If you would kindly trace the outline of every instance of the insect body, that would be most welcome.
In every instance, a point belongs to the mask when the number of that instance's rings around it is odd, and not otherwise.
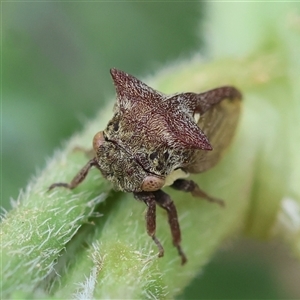
[[[176,246],[181,257],[182,264],[186,263],[186,257],[180,246],[181,237],[176,208],[173,202],[167,194],[161,190],[165,186],[169,185],[174,188],[211,201],[223,204],[222,200],[211,197],[201,190],[195,182],[184,179],[190,173],[198,173],[208,170],[218,162],[233,136],[239,117],[240,111],[241,93],[233,87],[227,86],[218,88],[202,93],[183,93],[172,95],[166,95],[151,88],[131,75],[116,69],[110,69],[117,93],[117,101],[114,108],[114,115],[104,131],[97,132],[93,140],[93,147],[95,155],[79,172],[70,183],[53,183],[49,189],[60,186],[72,189],[78,186],[84,179],[92,167],[98,168],[104,177],[110,181],[115,189],[133,193],[135,198],[144,202],[148,208],[146,215],[147,232],[158,246],[160,258],[164,253],[163,247],[155,236],[156,222],[156,204],[167,210],[174,246]]]

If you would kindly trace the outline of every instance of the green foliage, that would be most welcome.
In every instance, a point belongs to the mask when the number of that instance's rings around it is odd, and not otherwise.
[[[212,55],[213,61],[200,59],[198,56],[167,68],[146,82],[151,86],[166,93],[181,91],[200,91],[225,84],[233,84],[243,91],[244,101],[243,113],[235,141],[221,163],[213,170],[195,177],[205,191],[226,201],[225,209],[168,189],[178,209],[183,236],[182,245],[189,259],[185,267],[180,266],[180,259],[171,243],[165,212],[158,210],[158,227],[157,236],[165,247],[165,257],[158,260],[156,246],[147,235],[143,218],[144,206],[133,199],[132,195],[114,192],[97,170],[93,170],[85,182],[73,191],[58,189],[47,193],[47,186],[56,181],[69,181],[86,160],[84,153],[73,150],[77,146],[90,145],[93,135],[105,126],[111,115],[113,100],[91,121],[87,122],[82,132],[74,135],[48,162],[44,170],[31,180],[1,224],[1,247],[2,259],[1,278],[3,298],[75,298],[79,299],[106,298],[137,298],[156,299],[173,298],[179,295],[225,240],[241,232],[256,238],[275,237],[285,239],[293,252],[300,258],[300,201],[299,138],[300,119],[299,52],[294,50],[300,47],[299,5],[284,3],[270,5],[264,4],[238,3],[242,6],[215,3],[210,5],[210,33],[207,50]],[[255,27],[249,20],[252,15],[258,15]],[[223,20],[224,27],[218,24]],[[232,24],[225,23],[229,19]]]

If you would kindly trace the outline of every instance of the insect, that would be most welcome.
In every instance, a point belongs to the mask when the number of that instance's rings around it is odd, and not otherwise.
[[[173,243],[181,257],[181,264],[185,263],[187,259],[181,247],[181,234],[175,205],[168,194],[161,190],[164,186],[169,186],[180,191],[189,192],[194,196],[223,205],[223,201],[210,196],[203,191],[194,181],[185,179],[190,173],[200,173],[212,168],[219,160],[232,139],[239,118],[241,105],[241,94],[236,88],[229,86],[220,87],[201,93],[182,93],[170,95],[166,95],[151,88],[136,78],[122,71],[112,68],[110,72],[116,89],[117,101],[114,107],[114,115],[104,130],[95,134],[93,141],[94,157],[83,167],[70,183],[54,183],[48,188],[63,187],[73,190],[83,181],[92,167],[99,169],[103,176],[112,183],[114,189],[132,193],[136,199],[142,201],[147,205],[146,220],[147,233],[153,240],[158,248],[158,256],[162,257],[164,253],[163,247],[155,235],[156,229],[156,204],[166,210],[172,235]]]

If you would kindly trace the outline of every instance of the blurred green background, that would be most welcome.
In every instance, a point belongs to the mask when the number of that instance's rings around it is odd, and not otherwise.
[[[25,187],[31,176],[44,166],[47,158],[73,133],[81,129],[84,121],[93,117],[103,104],[114,96],[114,89],[109,73],[110,67],[115,67],[139,77],[149,76],[162,67],[190,56],[200,49],[205,50],[203,39],[205,33],[200,22],[207,15],[204,4],[193,2],[139,2],[2,2],[2,175],[1,198],[3,208],[10,209],[9,198],[17,199],[20,189]],[[245,299],[256,298],[265,299],[300,298],[299,282],[300,271],[285,249],[277,244],[265,244],[243,239],[227,245],[195,280],[179,298],[186,299],[218,299]],[[236,10],[242,9],[242,3],[236,3]]]

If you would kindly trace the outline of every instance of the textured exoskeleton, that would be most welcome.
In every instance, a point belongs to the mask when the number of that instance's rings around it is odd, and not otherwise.
[[[76,187],[86,176],[91,167],[95,166],[100,170],[103,176],[111,182],[116,190],[134,193],[135,198],[144,201],[148,207],[147,216],[147,231],[159,248],[159,256],[163,256],[163,248],[155,235],[155,210],[157,204],[167,210],[174,244],[182,258],[182,263],[186,263],[186,257],[180,246],[180,232],[175,205],[168,195],[161,190],[165,186],[169,185],[176,189],[188,192],[213,202],[223,204],[222,200],[211,197],[201,190],[195,182],[184,179],[190,173],[198,173],[206,171],[215,165],[220,159],[224,151],[230,143],[234,134],[240,114],[241,95],[239,91],[233,87],[227,86],[221,87],[202,93],[182,93],[171,95],[166,95],[151,88],[144,83],[132,76],[116,69],[111,69],[111,74],[117,91],[117,101],[114,108],[114,114],[106,128],[95,135],[93,142],[93,147],[95,155],[70,183],[56,183],[51,185],[50,189],[58,186],[62,186],[72,189]]]

